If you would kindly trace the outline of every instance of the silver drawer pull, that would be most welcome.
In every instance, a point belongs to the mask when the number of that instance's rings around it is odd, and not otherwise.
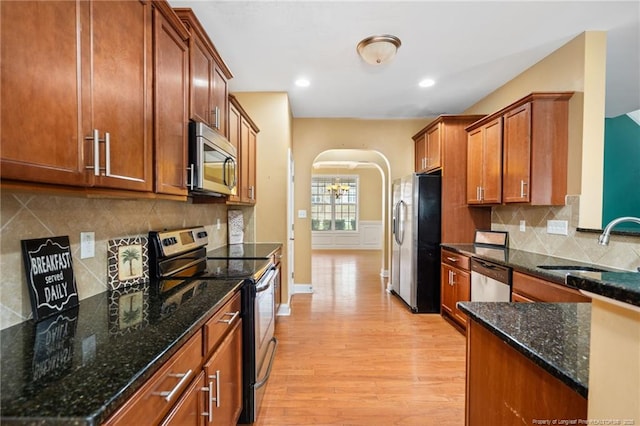
[[[216,370],[216,374],[214,375],[209,375],[209,379],[215,380],[216,382],[216,397],[214,398],[212,392],[210,395],[210,402],[216,401],[216,407],[220,408],[220,380],[221,382],[220,375],[220,370]],[[212,382],[210,382],[210,387],[212,386]]]
[[[168,402],[172,401],[171,400],[182,386],[189,378],[192,373],[191,369],[184,373],[179,373],[169,374],[168,377],[172,377],[181,378],[177,384],[171,391],[167,391],[155,392],[152,394],[162,396]]]
[[[212,397],[213,391],[212,384],[210,381],[208,387],[203,387],[202,386],[201,391],[207,392],[209,393],[208,404],[208,412],[203,412],[201,415],[208,418],[209,423],[213,421],[213,401]]]
[[[240,313],[240,311],[237,311],[233,313],[225,313],[224,316],[231,316],[231,318],[227,320],[222,319],[218,320],[218,322],[223,323],[230,324],[237,318]]]
[[[457,262],[458,260],[457,258],[451,257],[446,257],[446,259],[452,262]]]

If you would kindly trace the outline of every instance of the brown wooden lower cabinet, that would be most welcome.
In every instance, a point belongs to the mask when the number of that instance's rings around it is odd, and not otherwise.
[[[548,303],[574,302],[578,303],[591,301],[591,299],[581,294],[578,290],[558,284],[553,283],[533,276],[514,271],[512,281],[512,300],[515,302],[550,302]]]
[[[587,400],[568,386],[507,344],[476,321],[469,320],[467,328],[467,376],[466,399],[466,426],[503,425],[532,425],[537,420],[560,420],[576,420],[576,424],[580,424],[577,420],[587,419]]]
[[[106,421],[103,425],[191,425],[195,426],[216,425],[235,425],[242,409],[242,321],[240,317],[240,292],[237,292],[225,305],[214,313],[209,321],[192,337],[119,409]]]
[[[446,250],[442,250],[441,255],[441,310],[442,314],[451,319],[461,328],[465,330],[467,318],[465,314],[457,308],[457,301],[470,301],[470,286],[469,257],[453,252]]]

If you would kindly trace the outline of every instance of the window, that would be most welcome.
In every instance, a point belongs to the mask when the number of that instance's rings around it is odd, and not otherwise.
[[[311,193],[311,217],[312,231],[355,231],[357,227],[358,176],[353,176],[318,175],[312,176]],[[336,196],[336,193],[329,190],[330,186],[335,184],[344,189],[340,195]]]

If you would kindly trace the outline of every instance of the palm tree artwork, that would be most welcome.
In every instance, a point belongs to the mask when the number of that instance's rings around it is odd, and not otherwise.
[[[140,251],[135,248],[130,247],[126,249],[121,253],[121,262],[124,266],[129,262],[129,276],[134,276],[133,265],[133,260],[140,260]]]

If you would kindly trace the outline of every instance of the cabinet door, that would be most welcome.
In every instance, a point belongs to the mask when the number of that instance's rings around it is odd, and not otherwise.
[[[482,128],[479,128],[469,132],[467,142],[467,200],[468,204],[481,204],[481,199],[480,192],[482,187],[483,165],[483,133]]]
[[[257,134],[250,126],[249,131],[249,135],[248,148],[249,152],[248,157],[248,179],[249,201],[250,203],[255,204],[257,200],[257,169],[256,171],[257,163]]]
[[[453,271],[451,267],[445,264],[441,264],[441,303],[443,311],[446,311],[449,315],[453,315],[454,309],[455,290],[453,284],[452,275]]]
[[[243,400],[242,389],[242,321],[238,321],[232,330],[219,346],[203,367],[206,377],[206,381],[211,392],[205,405],[205,412],[211,411],[212,415],[206,419],[206,424],[215,425],[235,425],[242,409]]]
[[[155,171],[155,191],[159,193],[178,195],[187,195],[186,179],[187,169],[188,118],[188,107],[187,103],[189,82],[188,59],[188,48],[187,44],[160,11],[154,10],[154,73],[155,80],[154,91]]]
[[[206,407],[204,403],[205,395],[204,389],[209,389],[204,385],[205,381],[205,376],[204,371],[200,373],[187,389],[180,399],[176,401],[174,407],[160,425],[165,426],[171,425],[180,426],[203,426],[206,420],[205,415]]]
[[[482,204],[496,204],[501,202],[502,180],[502,119],[500,118],[485,125],[483,131],[484,135],[483,148],[483,182],[481,196]]]
[[[227,81],[221,69],[215,66],[212,76],[212,108],[214,117],[213,120],[214,128],[221,134],[228,137],[227,126],[228,93],[227,86]]]
[[[231,202],[237,202],[241,201],[240,197],[242,192],[243,178],[243,174],[242,170],[244,166],[243,155],[243,151],[240,140],[241,138],[241,128],[240,130],[241,115],[239,111],[230,103],[229,110],[229,125],[228,138],[232,145],[236,148],[238,155],[237,154],[238,162],[238,167],[236,171],[238,178],[235,195],[230,195],[228,199]]]
[[[203,122],[213,127],[215,119],[211,106],[213,103],[213,88],[214,60],[203,40],[194,32],[191,33],[190,54],[190,65],[191,73],[190,92],[191,96],[190,109],[190,117],[194,120]]]
[[[530,202],[529,191],[531,156],[531,124],[530,103],[528,103],[504,115],[503,156],[503,195],[505,203],[514,202]]]
[[[428,131],[426,135],[427,154],[426,167],[427,170],[433,170],[441,167],[441,144],[442,124],[438,124]]]
[[[80,21],[89,8],[88,3],[64,1],[1,1],[0,5],[1,51],[0,123],[1,165],[0,169],[2,178],[36,182],[85,186],[87,179],[82,153],[83,135],[79,126],[80,112],[81,50],[88,47],[80,44],[79,33]]]
[[[97,176],[91,175],[95,186],[146,191],[152,191],[152,151],[151,147],[152,127],[152,31],[151,4],[145,1],[90,2],[91,14],[91,25],[81,29],[83,33],[89,35],[91,43],[91,88],[90,99],[83,102],[85,136],[91,136],[96,128],[102,138],[109,139],[109,143],[100,144],[100,161],[104,168]],[[95,146],[95,141],[90,141],[91,147]],[[118,32],[117,28],[127,28]]]
[[[453,314],[454,316],[462,326],[465,326],[467,318],[465,314],[457,308],[457,302],[470,300],[470,275],[468,272],[457,269],[452,269],[453,277],[452,275],[453,282],[453,286],[455,289],[455,298],[453,306]]]
[[[418,139],[415,139],[415,172],[421,172],[426,170],[427,145],[426,142],[426,135],[422,134]]]

